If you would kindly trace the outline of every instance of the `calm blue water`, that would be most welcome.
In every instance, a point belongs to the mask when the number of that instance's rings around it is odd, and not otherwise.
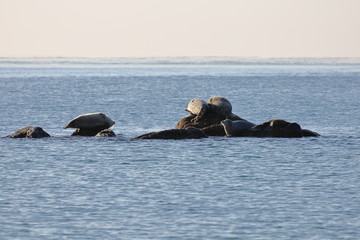
[[[49,139],[0,139],[0,239],[360,239],[360,59],[249,59],[217,58],[131,59],[69,59],[65,58],[31,59],[0,58],[0,137],[26,126],[40,126],[54,137]],[[186,115],[184,109],[192,98],[207,99],[215,95],[224,96],[231,101],[234,113],[252,122],[259,123],[275,118],[282,118],[322,134],[320,138],[287,139],[261,138],[230,138],[212,137],[200,140],[133,140],[132,138],[147,132],[173,128],[178,120]],[[78,114],[103,111],[117,123],[113,128],[118,137],[106,139],[100,138],[67,137],[72,131],[61,127]]]

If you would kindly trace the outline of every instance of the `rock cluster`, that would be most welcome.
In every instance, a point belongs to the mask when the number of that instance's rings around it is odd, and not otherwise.
[[[306,129],[302,129],[298,123],[291,123],[281,119],[273,119],[257,125],[241,118],[232,112],[232,104],[225,98],[217,96],[211,98],[206,102],[200,99],[192,99],[189,103],[186,111],[190,112],[190,115],[184,117],[176,124],[176,128],[179,129],[193,127],[200,129],[209,136],[247,137],[312,137],[319,136],[319,134]]]
[[[320,136],[319,134],[306,129],[302,129],[298,123],[294,123],[288,122],[282,119],[273,119],[258,125],[241,118],[232,112],[232,104],[224,97],[215,96],[210,98],[207,102],[196,98],[191,100],[185,110],[191,114],[186,116],[178,121],[175,128],[156,132],[152,132],[136,137],[136,139],[196,139],[205,138],[209,136],[248,137],[285,137],[289,138],[298,137],[313,137]],[[63,128],[73,128],[77,129],[70,136],[82,136],[113,137],[117,135],[109,128],[116,123],[103,113],[98,112],[79,115],[66,124]],[[41,127],[26,127],[6,136],[9,138],[34,138],[51,137]]]

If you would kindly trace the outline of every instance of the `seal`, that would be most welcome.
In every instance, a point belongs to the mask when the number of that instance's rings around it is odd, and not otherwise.
[[[92,129],[105,129],[109,128],[115,124],[116,123],[104,114],[99,112],[96,113],[91,113],[80,115],[73,119],[63,127],[64,129],[69,128]]]
[[[203,116],[206,112],[208,109],[208,104],[204,101],[200,99],[194,98],[196,99],[192,99],[188,104],[187,109],[184,110],[194,115],[199,116]]]
[[[256,126],[256,124],[249,122],[245,120],[241,120],[233,121],[229,119],[228,119],[221,121],[222,126],[223,126],[227,137],[242,137],[249,136],[249,132],[253,131],[252,130],[252,127]]]
[[[232,106],[231,104],[226,98],[218,96],[214,96],[209,99],[207,103],[208,103],[209,107],[219,114],[220,114],[228,118],[232,115]]]

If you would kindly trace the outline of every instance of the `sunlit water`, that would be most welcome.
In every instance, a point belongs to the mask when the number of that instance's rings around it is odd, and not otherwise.
[[[16,59],[0,58],[0,137],[26,126],[39,126],[54,137],[45,139],[14,139],[0,138],[0,239],[360,239],[360,59],[182,59]],[[230,138],[214,137],[198,140],[134,140],[133,137],[152,131],[174,128],[177,121],[186,115],[184,109],[192,98],[208,99],[213,96],[224,96],[231,101],[234,113],[252,122],[259,123],[275,118],[282,118],[322,134],[320,138],[287,139],[267,138]],[[73,130],[61,129],[69,120],[80,114],[102,111],[115,121],[116,138],[67,137]]]

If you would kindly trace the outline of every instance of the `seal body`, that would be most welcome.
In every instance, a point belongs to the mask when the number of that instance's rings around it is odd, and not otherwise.
[[[242,137],[249,136],[249,134],[252,130],[252,127],[256,126],[256,124],[249,122],[245,120],[241,120],[233,121],[229,119],[228,119],[221,121],[221,123],[224,128],[227,137]]]
[[[90,113],[82,115],[80,115],[73,119],[63,127],[66,129],[67,128],[93,129],[105,129],[109,128],[115,124],[116,123],[104,114],[99,112],[96,113]]]
[[[209,107],[211,108],[219,114],[220,114],[226,117],[227,118],[231,116],[232,114],[232,106],[231,104],[226,98],[218,96],[213,96],[215,97],[211,97],[208,101]]]
[[[205,114],[208,108],[208,106],[206,102],[200,99],[194,98],[196,99],[192,99],[188,104],[187,109],[184,110],[188,112],[189,112],[194,115],[201,116]]]

